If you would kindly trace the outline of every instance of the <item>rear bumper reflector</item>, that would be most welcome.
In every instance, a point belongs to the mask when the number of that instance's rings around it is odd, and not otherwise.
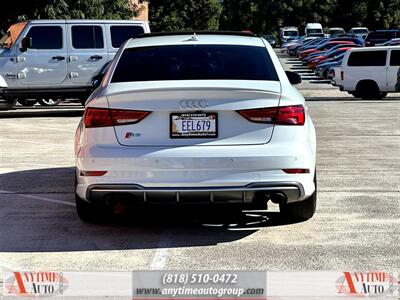
[[[108,172],[106,171],[81,171],[80,174],[82,176],[102,176],[106,174]]]

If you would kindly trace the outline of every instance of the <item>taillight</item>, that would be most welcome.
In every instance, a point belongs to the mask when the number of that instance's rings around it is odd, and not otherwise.
[[[104,127],[124,125],[133,124],[137,123],[143,119],[152,112],[147,111],[127,110],[116,109],[96,108],[89,108],[91,107],[85,109],[84,118],[84,123],[86,128]]]
[[[102,176],[106,174],[108,172],[106,171],[81,171],[80,174],[82,176]]]
[[[304,125],[305,119],[305,113],[303,105],[296,105],[294,106],[275,107],[269,108],[265,108],[244,110],[236,111],[241,115],[248,120],[255,123],[261,123],[281,125]]]

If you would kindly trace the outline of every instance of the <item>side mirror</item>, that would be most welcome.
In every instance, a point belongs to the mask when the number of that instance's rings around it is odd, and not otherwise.
[[[24,52],[28,50],[26,49],[32,48],[32,38],[28,37],[24,37],[21,42],[21,45],[20,50]]]
[[[103,78],[104,74],[97,74],[99,75],[95,75],[92,79],[91,82],[92,86],[96,88],[99,87]]]
[[[286,71],[286,74],[288,78],[290,83],[294,85],[298,84],[302,82],[302,78],[301,77],[298,73],[290,71]]]
[[[0,88],[7,88],[8,86],[8,85],[2,76],[0,74]]]

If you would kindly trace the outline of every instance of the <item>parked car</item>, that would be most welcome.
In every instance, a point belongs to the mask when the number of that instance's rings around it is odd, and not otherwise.
[[[381,46],[393,46],[400,45],[400,38],[396,38],[392,39],[382,44],[379,45]]]
[[[330,70],[333,68],[341,65],[345,53],[342,53],[342,54],[334,58],[327,59],[324,61],[319,63],[316,67],[314,71],[315,75],[319,78],[321,78],[328,79],[328,75]]]
[[[280,43],[282,44],[288,42],[295,39],[299,36],[299,32],[297,27],[292,26],[288,26],[280,29],[279,37],[280,39]]]
[[[357,47],[361,47],[360,45],[354,44],[339,44],[335,46],[328,50],[319,52],[315,52],[309,55],[302,60],[304,63],[305,61],[307,65],[308,63],[308,62],[317,57],[323,57],[328,56],[332,53],[341,48],[348,48]]]
[[[74,97],[79,98],[84,102],[93,89],[91,85],[91,79],[106,63],[112,59],[120,46],[128,39],[150,31],[148,22],[142,21],[88,20],[35,20],[14,24],[2,40],[2,48],[0,54],[0,74],[7,80],[8,88],[0,90],[0,96],[6,100],[2,108],[9,108],[18,100],[31,98],[38,99],[55,99],[67,97]]]
[[[194,32],[143,35],[124,44],[110,66],[102,83],[88,99],[83,117],[76,132],[75,146],[76,164],[76,208],[79,216],[83,221],[96,222],[110,214],[114,205],[121,201],[129,204],[164,203],[239,203],[259,206],[269,200],[279,203],[281,214],[289,220],[303,220],[311,218],[314,214],[317,200],[315,163],[316,159],[316,140],[314,126],[306,109],[304,98],[292,85],[301,81],[301,76],[292,72],[285,72],[278,58],[270,45],[257,36],[243,33]]]
[[[310,48],[312,49],[305,50],[299,53],[299,58],[302,59],[309,55],[309,54],[317,52],[322,52],[328,50],[337,45],[343,45],[350,44],[354,44],[353,42],[349,41],[328,41],[315,48]]]
[[[356,37],[360,38],[365,39],[369,32],[368,28],[364,27],[352,27],[348,33],[349,36]]]
[[[264,36],[264,39],[268,41],[273,48],[275,48],[277,45],[277,41],[275,37],[273,36],[275,35],[269,34],[268,34]]]
[[[374,46],[376,45],[385,43],[395,38],[399,38],[400,36],[400,30],[394,29],[390,29],[392,30],[379,30],[371,31],[367,36],[365,40],[365,46]]]
[[[327,59],[333,58],[334,59],[338,57],[344,53],[348,50],[352,48],[350,47],[342,47],[340,48],[339,48],[334,51],[330,52],[327,54],[325,54],[315,57],[312,59],[308,61],[308,69],[314,70],[318,64],[326,60]]]
[[[336,37],[345,35],[346,33],[344,29],[340,27],[332,27],[327,30],[326,35],[329,37]]]
[[[348,50],[343,59],[342,65],[334,69],[334,78],[332,82],[334,85],[339,86],[341,91],[347,91],[354,96],[358,98],[369,99],[381,99],[385,97],[388,92],[395,92],[395,87],[397,80],[397,74],[400,64],[400,51],[399,47],[392,46],[388,47],[378,47],[356,48]]]
[[[319,23],[307,23],[305,27],[305,35],[307,36],[311,34],[320,34],[324,35],[322,25]]]

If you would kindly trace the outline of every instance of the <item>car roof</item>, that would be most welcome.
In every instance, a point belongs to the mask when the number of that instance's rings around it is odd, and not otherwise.
[[[399,47],[397,46],[376,46],[372,47],[368,47],[352,48],[348,51],[350,52],[367,51],[371,51],[386,50],[397,49],[398,51]]]
[[[127,24],[131,24],[136,23],[140,24],[147,23],[147,21],[137,20],[113,20],[93,19],[70,19],[66,20],[54,19],[39,19],[37,20],[29,20],[28,23],[35,24],[68,24],[81,23],[85,23],[90,24],[95,23],[100,24],[98,23],[105,24],[109,23],[116,24],[114,23]]]
[[[261,38],[251,33],[229,32],[203,32],[191,32],[165,33],[159,34],[155,33],[151,34],[143,34],[134,39],[129,40],[126,45],[126,48],[138,47],[155,46],[177,45],[200,44],[239,45],[264,47],[266,46]]]

